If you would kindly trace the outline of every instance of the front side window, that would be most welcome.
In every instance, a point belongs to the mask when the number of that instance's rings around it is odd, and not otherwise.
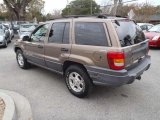
[[[87,22],[89,23],[85,22],[87,23],[82,22],[78,22],[76,23],[75,24],[75,40],[76,44],[82,45],[86,45],[101,46],[107,46],[107,40],[105,31],[103,23],[95,23]]]
[[[49,38],[49,42],[52,43],[58,43],[63,44],[61,43],[65,44],[69,43],[69,28],[70,24],[69,23],[65,23],[59,22],[60,23],[56,22],[58,23],[53,23],[50,33]]]
[[[43,25],[39,27],[37,27],[39,28],[35,30],[31,36],[31,42],[40,42],[44,41],[44,37],[45,37],[48,31],[48,24],[44,24],[46,25]]]

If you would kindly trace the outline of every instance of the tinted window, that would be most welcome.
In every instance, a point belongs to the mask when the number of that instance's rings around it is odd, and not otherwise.
[[[76,44],[85,45],[101,46],[107,46],[107,41],[105,32],[104,28],[103,23],[81,23],[79,22],[75,24],[75,36]]]
[[[116,30],[120,41],[122,47],[127,46],[128,46],[139,43],[145,40],[145,38],[144,33],[143,33],[141,28],[134,23],[133,21],[125,20],[122,20],[118,21],[114,23],[115,25]]]
[[[68,43],[69,39],[69,23],[54,23],[52,26],[50,33],[49,42],[60,43]]]

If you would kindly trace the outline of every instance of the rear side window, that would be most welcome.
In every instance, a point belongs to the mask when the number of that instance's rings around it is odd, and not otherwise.
[[[120,42],[122,47],[128,46],[139,43],[145,40],[145,36],[141,28],[132,21],[128,20],[118,20],[120,21],[116,21],[114,22],[115,28],[117,32]]]
[[[52,43],[58,43],[62,44],[62,43],[66,44],[69,43],[69,28],[70,24],[68,23],[64,23],[60,22],[58,23],[53,23],[50,33],[49,38],[49,42]]]
[[[103,24],[104,23],[90,23],[79,22],[75,23],[75,38],[76,44],[85,45],[101,46],[107,46],[108,44],[107,45],[107,40],[105,30]]]

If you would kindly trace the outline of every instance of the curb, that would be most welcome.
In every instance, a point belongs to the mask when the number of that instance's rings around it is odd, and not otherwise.
[[[5,108],[3,118],[3,120],[15,120],[16,113],[15,112],[15,106],[14,102],[12,98],[6,94],[2,93],[0,93],[0,96],[3,100],[5,104]]]
[[[12,91],[6,90],[4,90],[0,89],[0,92],[4,93],[5,94],[6,94],[11,97],[11,99],[15,102],[13,102],[15,106],[15,110],[14,115],[12,119],[5,119],[8,120],[32,120],[32,113],[30,104],[28,100],[23,96],[18,93]]]

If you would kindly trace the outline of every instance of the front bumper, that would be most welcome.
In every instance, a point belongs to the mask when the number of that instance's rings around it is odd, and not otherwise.
[[[149,46],[152,47],[160,47],[160,40],[156,41],[149,40]]]
[[[4,46],[5,44],[5,42],[4,41],[0,41],[0,46]]]
[[[137,66],[129,70],[125,70],[125,69],[120,71],[116,71],[108,69],[103,68],[99,68],[95,67],[85,66],[90,76],[93,81],[94,84],[97,85],[114,86],[120,86],[125,84],[129,84],[133,82],[134,82],[134,80],[143,74],[143,72],[149,69],[151,63],[150,56],[145,57],[142,61],[141,60]]]

